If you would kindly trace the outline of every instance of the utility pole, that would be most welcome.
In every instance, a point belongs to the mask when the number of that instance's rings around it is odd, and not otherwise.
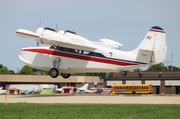
[[[174,51],[171,50],[171,51],[166,52],[169,54],[170,52],[171,56],[171,60],[169,61],[169,60],[166,61],[167,65],[167,68],[168,72],[169,70],[173,71],[173,59]],[[170,70],[169,68],[169,62],[170,62],[171,68]]]
[[[173,71],[173,57],[174,51],[171,51],[171,71]]]

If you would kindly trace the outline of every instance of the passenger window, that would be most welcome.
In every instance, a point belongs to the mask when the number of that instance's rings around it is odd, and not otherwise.
[[[64,48],[63,47],[59,47],[60,52],[61,51],[64,51]]]
[[[64,48],[65,53],[66,52],[70,52],[70,49],[68,48]]]
[[[96,56],[99,57],[100,57],[100,53],[96,53]]]
[[[75,49],[75,52],[78,53],[79,53],[79,50]]]
[[[70,52],[75,53],[76,53],[75,49],[71,49]]]
[[[89,52],[87,51],[83,51],[84,56],[85,55],[89,55]]]

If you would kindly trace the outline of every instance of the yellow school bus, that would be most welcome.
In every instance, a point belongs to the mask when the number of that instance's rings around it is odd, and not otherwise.
[[[114,84],[110,87],[112,87],[112,94],[149,94],[153,93],[152,85],[150,84]]]

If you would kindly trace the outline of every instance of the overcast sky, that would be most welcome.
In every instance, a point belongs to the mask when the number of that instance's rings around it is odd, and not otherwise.
[[[122,50],[132,50],[137,47],[148,31],[152,26],[160,26],[166,31],[168,51],[174,51],[173,60],[173,65],[179,67],[180,67],[180,57],[179,53],[180,41],[179,35],[180,35],[180,0],[53,0],[49,1],[41,0],[17,0],[0,0],[0,42],[0,63],[12,70],[16,71],[24,66],[24,63],[20,60],[18,56],[20,52],[21,48],[26,47],[32,46],[36,46],[36,42],[34,40],[19,38],[21,37],[16,36],[15,31],[20,28],[28,29],[35,32],[39,26],[40,20],[41,22],[40,27],[51,27],[56,29],[56,24],[58,24],[57,30],[70,30],[74,31],[78,34],[90,40],[96,41],[102,38],[112,39],[119,42],[123,45]],[[169,53],[165,59],[164,64],[167,65],[167,61],[171,61],[171,54]]]

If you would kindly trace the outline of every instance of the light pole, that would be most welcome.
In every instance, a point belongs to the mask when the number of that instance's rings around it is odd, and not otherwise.
[[[69,87],[70,85],[70,78],[68,78],[69,82]]]

